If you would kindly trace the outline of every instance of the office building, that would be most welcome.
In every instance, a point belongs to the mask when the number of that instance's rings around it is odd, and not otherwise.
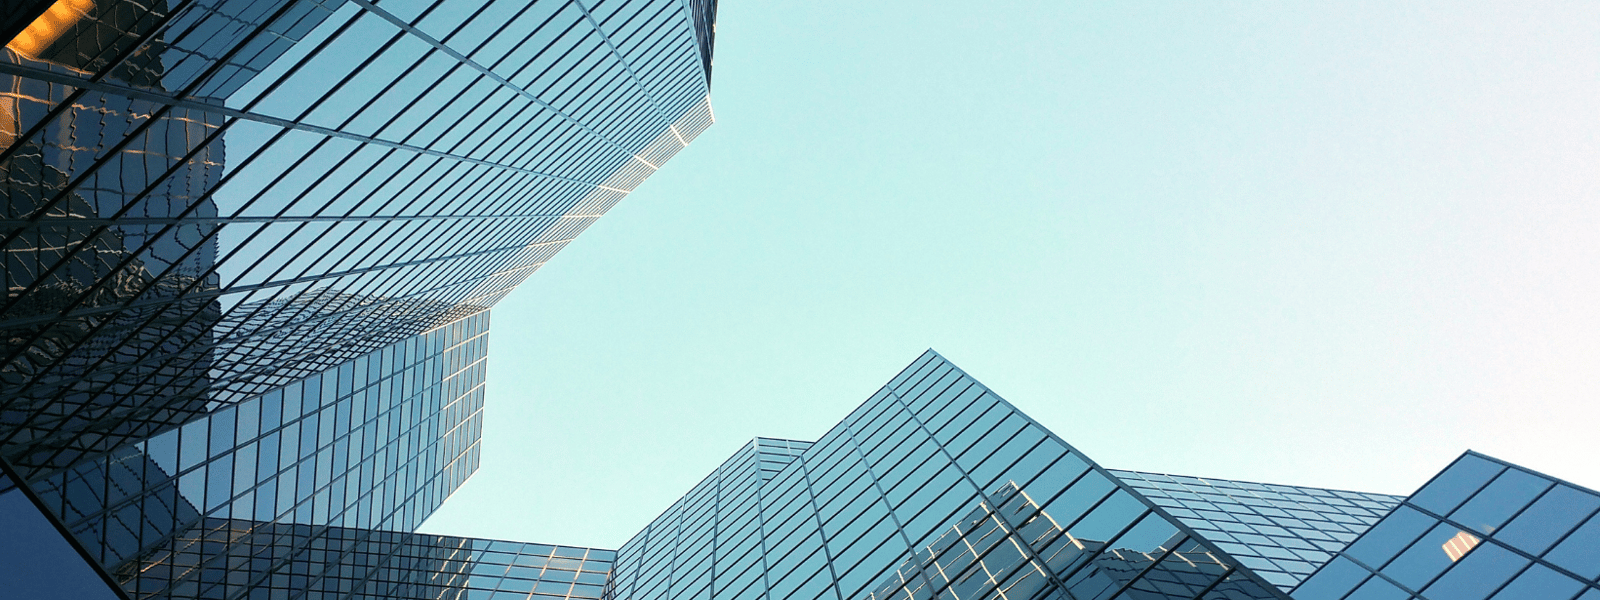
[[[781,598],[791,600],[1061,599],[1082,600],[1226,599],[1371,600],[1392,598],[1461,599],[1591,599],[1599,597],[1600,494],[1470,452],[1411,497],[1104,469],[931,350],[814,443],[759,439],[737,453],[620,549],[611,579],[612,598],[660,600]]]
[[[124,598],[447,597],[475,569],[485,541],[411,533],[478,465],[488,309],[712,124],[708,93],[716,6],[708,0],[539,1],[525,0],[18,0],[0,21],[0,189],[6,194],[0,229],[6,294],[0,301],[0,494],[10,515],[0,547],[9,564],[33,566],[0,572],[11,590]],[[565,583],[576,598],[595,596],[598,550]],[[529,547],[524,560],[570,561],[573,550]],[[569,571],[559,568],[533,578],[546,593]]]
[[[1600,495],[1472,453],[1410,497],[1105,469],[931,350],[814,442],[755,438],[617,550],[419,534],[414,531],[479,465],[489,307],[710,125],[709,87],[716,4],[707,0],[20,0],[1,20],[0,129],[6,295],[0,308],[0,589],[24,596],[98,599],[706,600],[1519,599],[1598,600]]]

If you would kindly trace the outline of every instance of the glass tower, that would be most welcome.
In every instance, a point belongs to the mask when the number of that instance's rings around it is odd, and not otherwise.
[[[1411,497],[1105,469],[930,350],[814,443],[759,438],[739,451],[620,549],[605,597],[609,600],[994,600],[1241,600],[1245,599],[1370,600],[1412,597],[1385,593],[1402,576],[1385,574],[1398,563],[1416,578],[1420,598],[1600,600],[1593,586],[1600,567],[1600,495],[1471,453]],[[1433,570],[1419,575],[1407,557],[1414,553]],[[1445,572],[1448,556],[1464,565]]]
[[[1600,494],[1470,452],[1410,498],[1105,469],[930,349],[815,442],[755,438],[617,550],[419,534],[414,531],[479,465],[489,308],[712,124],[709,94],[716,16],[715,0],[15,0],[0,19],[0,177],[4,294],[0,301],[0,590],[29,597],[242,600],[1383,600],[1600,600]]]
[[[18,0],[0,18],[0,189],[5,197],[0,226],[5,293],[0,306],[0,557],[29,569],[0,568],[0,589],[113,598],[477,598],[487,580],[559,597],[597,598],[613,557],[606,551],[515,544],[516,568],[489,576],[508,543],[416,534],[412,531],[478,466],[488,309],[712,124],[709,89],[716,4],[708,0]]]
[[[547,1],[505,0],[59,0],[7,4],[30,15],[7,15],[6,46],[0,53],[0,229],[6,293],[0,304],[0,455],[25,472],[49,455],[47,470],[124,446],[490,307],[711,125],[708,74],[716,3],[705,0]]]

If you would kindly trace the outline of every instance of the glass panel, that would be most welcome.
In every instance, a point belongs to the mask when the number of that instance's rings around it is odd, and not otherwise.
[[[1408,502],[1439,515],[1447,515],[1505,468],[1499,464],[1469,454],[1462,457],[1408,499]]]
[[[1600,576],[1600,515],[1592,517],[1546,555],[1545,560],[1592,580]]]
[[[1378,577],[1372,577],[1344,600],[1410,600],[1411,595],[1390,583]]]
[[[1347,552],[1351,557],[1375,568],[1382,566],[1417,539],[1424,532],[1437,523],[1435,519],[1407,506],[1401,506],[1371,529],[1348,548]]]
[[[1338,556],[1294,590],[1295,600],[1338,600],[1353,589],[1369,576],[1370,572],[1344,557]]]
[[[1493,596],[1493,600],[1568,600],[1584,587],[1582,583],[1539,564],[1533,564],[1510,584]]]
[[[1518,469],[1508,469],[1469,501],[1450,515],[1451,519],[1484,534],[1494,532],[1515,514],[1552,485],[1550,481]]]
[[[1447,524],[1440,524],[1432,529],[1381,571],[1402,584],[1414,589],[1421,589],[1440,573],[1453,564],[1455,560],[1444,546],[1462,532]]]
[[[1453,600],[1483,600],[1530,563],[1526,560],[1494,543],[1483,543],[1463,558],[1439,580],[1424,590],[1424,595],[1433,598],[1447,598]]]
[[[1504,528],[1494,533],[1496,539],[1536,556],[1542,554],[1553,544],[1564,536],[1586,517],[1600,507],[1600,497],[1562,485],[1557,485]]]

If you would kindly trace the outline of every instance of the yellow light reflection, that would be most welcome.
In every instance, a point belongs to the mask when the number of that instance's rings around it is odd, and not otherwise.
[[[7,44],[8,48],[36,61],[42,52],[66,33],[94,7],[94,0],[57,0],[52,6]]]
[[[1465,531],[1460,532],[1442,545],[1443,549],[1452,562],[1458,561],[1474,548],[1481,542],[1480,538],[1472,534]]]

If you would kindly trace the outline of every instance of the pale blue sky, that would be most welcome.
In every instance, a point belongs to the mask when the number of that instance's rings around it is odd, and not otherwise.
[[[713,98],[718,123],[493,310],[483,467],[424,528],[430,532],[604,547],[617,547],[752,436],[815,439],[930,346],[1107,467],[1407,494],[1468,447],[1592,487],[1600,486],[1600,9],[1600,3],[1345,2],[967,3],[726,0],[720,8]]]

